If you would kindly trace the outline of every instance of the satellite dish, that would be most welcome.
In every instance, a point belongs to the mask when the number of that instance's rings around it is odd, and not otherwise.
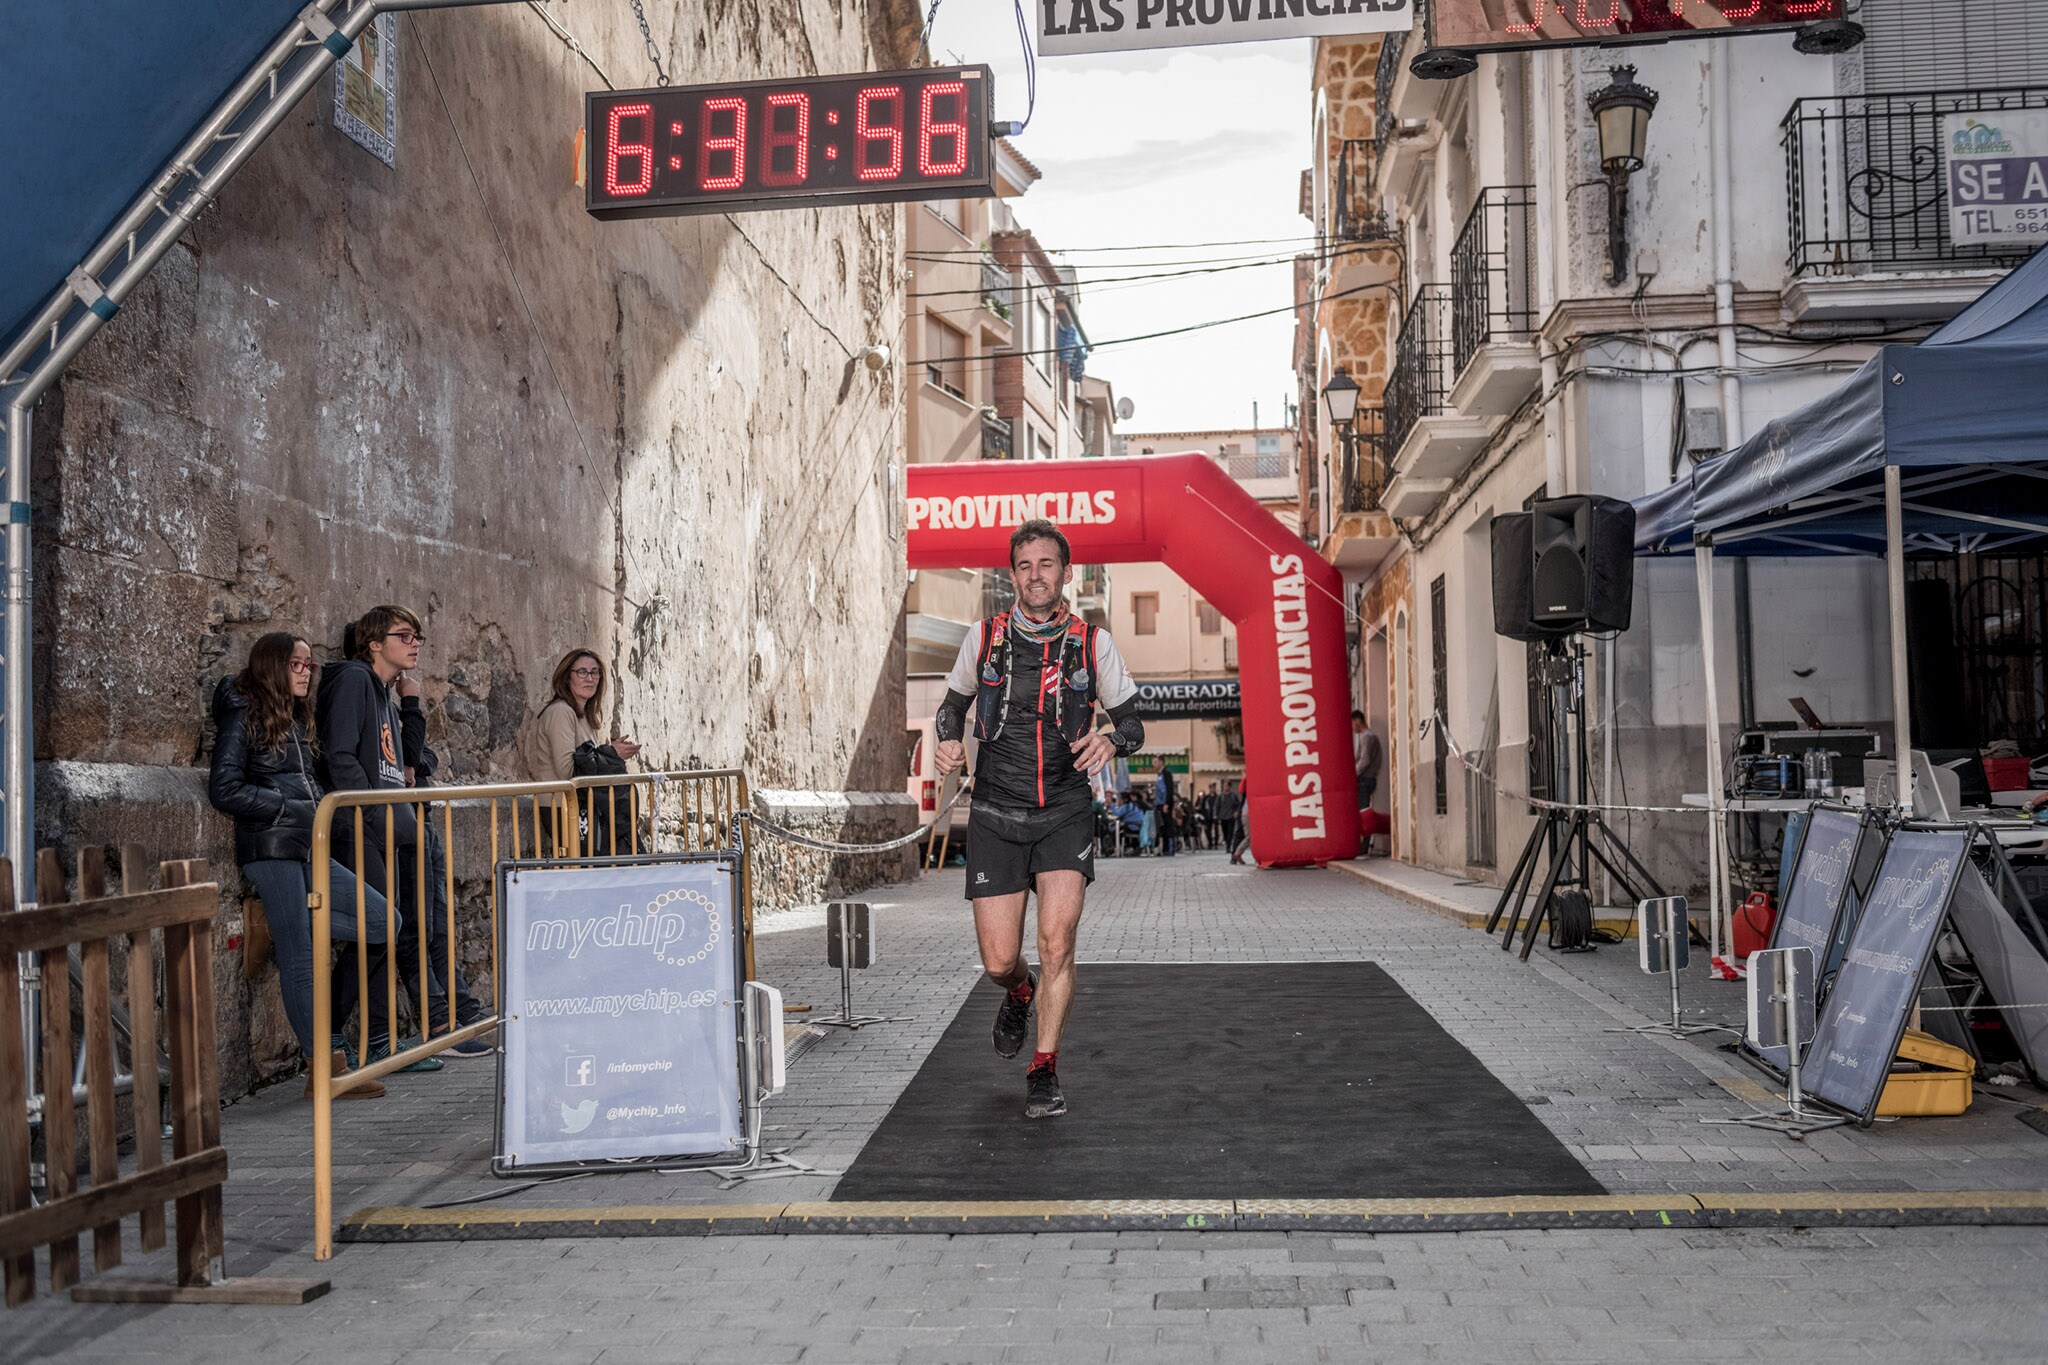
[[[1135,412],[1135,404],[1128,396],[1118,400],[1116,407],[1116,415],[1119,420],[1130,420]]]

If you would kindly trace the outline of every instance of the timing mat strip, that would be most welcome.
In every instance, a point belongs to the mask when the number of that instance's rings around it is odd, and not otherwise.
[[[781,1234],[1029,1233],[1097,1231],[1301,1231],[1397,1233],[1562,1229],[1969,1226],[2048,1225],[2048,1191],[1856,1192],[1813,1191],[1482,1198],[1319,1200],[816,1202],[776,1204],[421,1208],[390,1206],[362,1209],[340,1225],[338,1241],[356,1243]]]

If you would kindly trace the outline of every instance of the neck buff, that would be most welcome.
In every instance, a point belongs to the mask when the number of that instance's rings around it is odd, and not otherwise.
[[[1032,622],[1024,613],[1021,607],[1012,612],[1011,620],[1012,628],[1024,638],[1042,644],[1067,630],[1067,617],[1066,602],[1062,597],[1050,618],[1044,622]]]

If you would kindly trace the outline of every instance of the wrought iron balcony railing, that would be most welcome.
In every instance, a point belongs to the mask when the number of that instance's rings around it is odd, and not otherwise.
[[[1450,257],[1451,285],[1454,292],[1452,375],[1461,373],[1480,347],[1491,342],[1528,339],[1536,322],[1532,277],[1534,192],[1530,185],[1483,188],[1456,240]]]
[[[1360,407],[1357,411],[1348,438],[1343,444],[1343,460],[1341,472],[1342,510],[1345,514],[1378,509],[1387,479],[1387,458],[1385,409],[1380,407]]]
[[[1383,38],[1375,73],[1375,136],[1378,144],[1383,148],[1397,123],[1392,102],[1393,88],[1401,70],[1407,30],[1390,33]],[[1418,19],[1421,4],[1417,1]]]
[[[981,284],[982,302],[999,316],[1007,320],[1013,315],[1011,302],[1013,283],[1009,270],[992,255],[983,255],[981,262]]]
[[[1421,418],[1443,413],[1454,380],[1452,331],[1453,289],[1446,284],[1421,285],[1406,315],[1396,343],[1394,362],[1385,391],[1385,450],[1391,458]]]
[[[1334,177],[1332,234],[1339,240],[1348,242],[1385,241],[1391,236],[1390,227],[1376,200],[1374,185],[1376,169],[1377,145],[1372,139],[1346,139],[1341,143]]]
[[[1012,427],[1009,422],[985,410],[982,416],[982,431],[981,458],[988,460],[1007,460],[1013,457]]]
[[[2048,108],[2048,85],[1971,90],[1804,98],[1795,102],[1780,125],[1787,161],[1791,267],[1794,273],[1857,273],[1872,270],[2010,266],[2026,258],[2033,251],[2030,243],[1958,244],[1951,238],[1944,125],[1945,117]]]

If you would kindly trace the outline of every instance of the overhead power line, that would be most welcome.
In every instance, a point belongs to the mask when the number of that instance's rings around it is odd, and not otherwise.
[[[1110,347],[1166,338],[1298,311],[1299,305],[1289,305],[1132,336],[1088,342],[1090,353]],[[1014,357],[1059,356],[1060,348],[1054,347],[1034,350],[1003,350],[976,357],[939,357],[937,361],[950,369],[963,371],[972,366],[983,366]],[[1312,306],[1360,293],[1394,289],[1394,281],[1365,284],[1323,295],[1306,306]],[[920,357],[907,363],[921,366],[929,361]]]

